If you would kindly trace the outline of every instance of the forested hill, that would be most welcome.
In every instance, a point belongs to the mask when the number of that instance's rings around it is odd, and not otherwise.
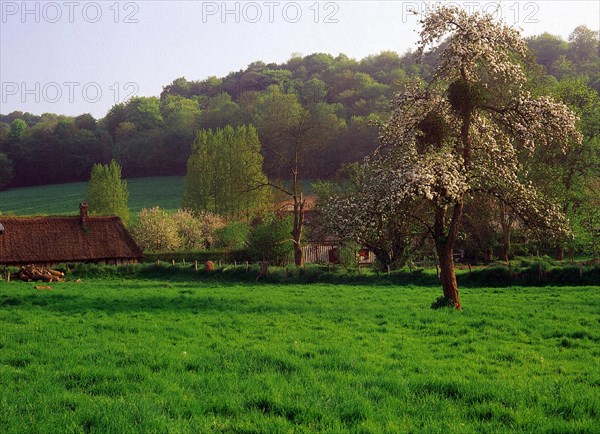
[[[279,137],[277,128],[288,129],[286,137],[296,137],[288,131],[293,125],[299,138],[306,141],[313,149],[304,156],[302,178],[331,178],[343,164],[360,160],[377,146],[377,130],[372,121],[386,119],[393,94],[404,81],[416,75],[427,78],[435,61],[435,54],[419,65],[410,52],[403,55],[387,51],[357,61],[344,55],[312,54],[304,57],[294,56],[282,64],[254,62],[245,69],[220,78],[212,77],[195,81],[179,78],[164,87],[160,97],[136,97],[112,107],[103,119],[97,120],[88,114],[72,117],[48,113],[39,116],[20,112],[0,115],[0,187],[34,185],[87,180],[93,163],[117,159],[126,177],[181,175],[185,173],[187,159],[197,130],[231,125],[256,124],[262,144],[274,148]],[[578,26],[567,41],[546,33],[529,39],[529,44],[540,66],[531,68],[543,92],[560,96],[557,87],[563,82],[575,79],[582,85],[600,91],[600,74],[598,70],[598,33]],[[265,152],[265,169],[269,176],[278,176],[278,167],[271,153]]]

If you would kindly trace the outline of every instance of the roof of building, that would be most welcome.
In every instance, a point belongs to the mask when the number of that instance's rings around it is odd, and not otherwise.
[[[0,223],[5,227],[0,236],[0,264],[15,264],[59,262],[90,262],[114,259],[140,259],[144,254],[117,216],[104,217],[88,216],[86,212],[84,221],[81,216],[55,217],[10,217],[0,216]]]

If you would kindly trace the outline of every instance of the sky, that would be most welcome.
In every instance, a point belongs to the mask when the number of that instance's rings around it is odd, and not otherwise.
[[[408,1],[180,1],[0,1],[0,113],[7,114],[15,110],[37,114],[49,112],[75,116],[86,112],[100,119],[115,104],[133,96],[158,96],[164,87],[180,76],[195,81],[240,70],[258,59],[267,63],[284,63],[294,54],[308,55],[319,51],[336,56],[343,53],[356,60],[387,50],[403,53],[416,46],[418,28],[417,17],[409,12],[413,9],[423,13],[440,2]],[[507,23],[522,29],[524,37],[548,32],[566,39],[575,27],[583,24],[596,31],[600,26],[600,1],[451,1],[469,11],[494,12]]]

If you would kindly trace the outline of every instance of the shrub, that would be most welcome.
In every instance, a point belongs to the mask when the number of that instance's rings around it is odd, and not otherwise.
[[[187,210],[180,209],[174,215],[157,207],[149,209],[143,209],[139,214],[139,223],[132,230],[132,234],[142,249],[149,252],[189,250],[210,248],[214,241],[214,231],[224,225],[223,219],[219,216],[208,212],[202,212],[196,215]]]
[[[170,214],[158,207],[148,209],[144,209],[140,211],[138,224],[133,227],[131,231],[139,246],[145,251],[155,251],[176,250],[179,248],[180,242],[176,223]]]
[[[241,263],[245,261],[252,261],[245,250],[224,251],[220,250],[193,250],[191,251],[168,251],[148,253],[145,254],[144,262],[154,263],[158,260],[166,262],[176,261],[178,264],[185,260],[188,263],[192,264],[196,261],[203,263],[209,260],[215,262],[221,261],[224,263],[232,263],[236,262]]]
[[[432,303],[431,308],[432,309],[450,308],[454,308],[455,307],[455,303],[452,299],[444,297],[445,296],[440,296]]]
[[[179,239],[179,249],[186,250],[190,250],[208,248],[214,244],[214,231],[224,226],[223,219],[219,216],[209,212],[201,212],[194,216],[190,210],[179,209],[172,217],[176,226]]]
[[[289,262],[293,248],[290,232],[292,225],[291,218],[284,219],[276,216],[272,216],[265,219],[250,229],[248,244],[248,252],[253,261],[268,261],[276,265],[282,265]]]
[[[239,250],[244,248],[248,240],[250,229],[248,223],[234,221],[221,228],[217,229],[214,234],[216,239],[215,244],[217,248],[228,250]]]
[[[340,264],[345,266],[350,267],[356,268],[358,264],[356,253],[360,248],[359,244],[353,243],[348,244],[344,244],[339,247],[339,258]]]

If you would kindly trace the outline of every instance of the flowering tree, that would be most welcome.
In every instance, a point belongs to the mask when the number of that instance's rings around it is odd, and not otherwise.
[[[382,269],[402,267],[409,258],[409,252],[425,239],[422,228],[415,224],[415,218],[422,215],[425,205],[418,200],[388,201],[389,190],[386,182],[372,182],[377,175],[378,163],[368,162],[359,167],[349,167],[353,172],[348,184],[340,186],[330,182],[321,182],[314,185],[318,198],[317,205],[320,217],[320,223],[326,228],[327,232],[337,236],[343,240],[350,240],[367,247],[374,252]],[[414,219],[405,218],[409,213]]]
[[[461,308],[454,268],[453,249],[458,234],[465,203],[475,195],[484,193],[502,200],[523,222],[545,234],[563,235],[569,231],[565,220],[554,205],[543,200],[531,184],[522,181],[522,171],[517,156],[519,152],[534,152],[536,148],[558,144],[566,146],[569,140],[582,140],[575,126],[576,119],[566,106],[548,97],[533,98],[527,90],[523,63],[527,58],[527,46],[518,31],[494,20],[491,15],[469,14],[454,7],[443,7],[422,18],[418,53],[421,57],[443,40],[437,67],[428,83],[416,82],[408,84],[396,97],[392,116],[380,133],[380,147],[367,162],[372,185],[386,186],[386,194],[379,197],[389,207],[398,207],[416,200],[428,204],[426,218],[406,212],[405,218],[414,218],[425,227],[433,241],[440,266],[440,274],[444,297],[457,308]],[[369,201],[358,200],[358,206]]]
[[[141,248],[145,251],[166,251],[204,249],[209,248],[214,242],[214,232],[225,225],[223,218],[215,214],[205,211],[195,214],[185,209],[180,209],[174,214],[157,207],[142,209],[139,214],[139,222],[132,227],[132,234]]]

